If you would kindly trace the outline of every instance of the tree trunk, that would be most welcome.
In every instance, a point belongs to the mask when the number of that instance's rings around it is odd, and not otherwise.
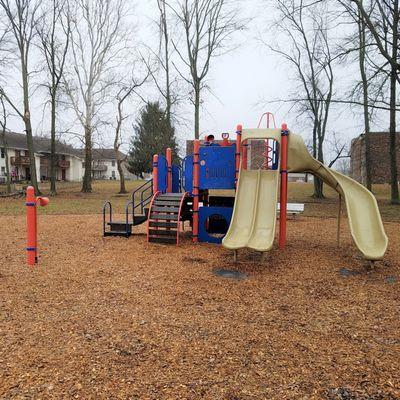
[[[81,191],[85,193],[90,193],[92,190],[92,137],[91,127],[87,125],[85,127],[85,170],[82,187]]]
[[[363,95],[364,128],[365,140],[365,156],[366,176],[366,180],[365,185],[368,190],[372,191],[372,165],[370,143],[370,128],[369,105],[368,92],[369,90],[368,85],[368,81],[365,68],[365,48],[366,44],[365,37],[365,23],[364,19],[359,12],[359,19],[358,23],[359,31],[359,65],[362,83]]]
[[[88,193],[92,192],[92,104],[90,96],[86,99],[86,113],[84,131],[85,129],[85,170],[83,182],[81,192]]]
[[[125,185],[125,180],[124,173],[122,165],[123,161],[118,157],[117,160],[117,168],[119,173],[120,179],[120,189],[119,194],[123,194],[127,193]]]
[[[56,193],[56,170],[57,164],[56,166],[57,161],[56,154],[56,125],[56,95],[55,90],[52,90],[51,97],[51,147],[50,170],[50,195],[55,197]]]
[[[194,122],[195,126],[195,139],[199,139],[199,127],[200,107],[200,85],[197,81],[194,88],[195,92],[194,106],[195,110],[195,116],[194,114],[195,120]]]
[[[21,58],[21,66],[22,76],[23,92],[24,112],[23,119],[25,126],[25,130],[26,134],[28,151],[30,163],[30,181],[35,190],[35,192],[38,196],[40,193],[37,177],[36,170],[36,165],[33,138],[31,120],[30,114],[29,99],[29,87],[27,66],[24,60],[23,55]]]
[[[390,81],[390,155],[391,177],[391,204],[400,204],[398,182],[397,165],[396,142],[396,84],[397,72],[396,65],[398,54],[398,38],[399,16],[399,1],[397,0],[394,3],[393,29],[392,58]]]
[[[324,198],[323,191],[323,180],[316,176],[314,178],[314,190],[313,197],[315,198],[320,199]],[[323,142],[321,138],[321,134],[318,134],[317,147],[317,158],[322,164],[324,163],[323,148]]]
[[[399,193],[397,167],[396,140],[396,75],[397,71],[394,65],[391,67],[390,86],[390,125],[389,132],[390,138],[390,159],[391,181],[391,204],[400,204]]]

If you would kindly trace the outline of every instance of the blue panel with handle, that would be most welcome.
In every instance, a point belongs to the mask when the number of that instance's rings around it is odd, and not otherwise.
[[[200,189],[234,189],[235,185],[235,145],[230,146],[204,146],[200,148]]]

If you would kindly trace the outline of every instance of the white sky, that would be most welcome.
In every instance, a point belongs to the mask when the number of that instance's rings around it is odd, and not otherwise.
[[[292,79],[293,75],[289,66],[262,46],[257,39],[259,32],[265,32],[274,16],[274,10],[266,7],[272,3],[266,0],[248,0],[243,2],[243,16],[252,18],[245,32],[241,32],[233,41],[238,42],[240,46],[226,55],[213,59],[207,82],[212,89],[212,93],[204,93],[200,124],[202,135],[213,132],[218,138],[221,132],[234,132],[236,126],[239,122],[245,127],[256,127],[261,114],[266,111],[274,112],[278,126],[283,122],[287,123],[290,129],[306,138],[310,135],[309,127],[300,125],[294,112],[288,112],[287,107],[278,104],[266,105],[264,101],[283,98],[290,93],[293,83]],[[135,31],[135,39],[142,41],[151,46],[157,46],[156,32],[153,20],[157,19],[158,11],[154,0],[136,0],[134,9]],[[362,132],[363,121],[360,113],[354,114],[345,107],[335,107],[331,115],[329,129],[337,132],[339,136],[348,142]],[[48,114],[43,114],[43,100],[44,92],[39,89],[32,98],[32,115],[35,134],[46,134],[47,129]],[[176,128],[181,145],[184,139],[194,138],[191,130],[193,109],[189,102],[182,104],[178,111],[189,120],[186,126],[180,125]],[[351,79],[358,70],[348,67],[341,67],[336,70],[339,77],[336,82],[337,93],[341,94],[345,89],[347,80]],[[138,114],[140,104],[137,100],[132,102],[129,108],[132,117],[125,127],[125,140],[134,132],[130,126]],[[101,145],[112,147],[113,137],[113,128],[102,135]],[[10,121],[9,129],[22,132],[23,126],[20,120],[14,118]],[[154,98],[155,90],[148,85],[141,93],[144,98]],[[270,30],[263,34],[264,41],[274,40],[275,34]],[[65,112],[60,118],[64,123],[68,123],[69,114]],[[387,119],[385,114],[379,129],[386,129]],[[124,150],[128,151],[128,146],[124,145]]]

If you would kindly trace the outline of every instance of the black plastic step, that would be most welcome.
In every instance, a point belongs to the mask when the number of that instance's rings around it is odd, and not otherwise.
[[[148,231],[150,236],[166,236],[175,237],[176,239],[177,232],[176,230],[154,229],[149,229],[149,231]]]
[[[170,244],[172,243],[176,243],[176,237],[156,237],[150,236],[149,238],[149,242],[164,243]]]
[[[176,214],[153,214],[153,212],[150,216],[150,219],[154,220],[173,220],[177,221],[178,219],[178,215]]]
[[[111,230],[113,231],[108,231],[104,232],[104,236],[122,236],[127,237],[131,236],[131,232],[121,231],[115,230]]]
[[[133,225],[136,226],[141,224],[147,221],[147,215],[136,215],[135,214],[134,219]]]
[[[132,225],[131,221],[130,223],[129,221],[127,225],[126,222],[122,221],[111,221],[113,222],[108,222],[107,225],[109,225],[111,229],[111,230],[122,231],[122,230],[125,231],[126,229],[131,230]]]
[[[168,206],[162,207],[158,206],[154,206],[153,208],[152,206],[152,211],[158,212],[162,212],[177,213],[179,212],[179,207]]]
[[[164,200],[158,200],[158,198],[154,201],[153,205],[156,206],[175,206],[180,204],[180,201]]]
[[[149,224],[149,226],[152,227],[172,228],[177,228],[177,225],[179,225],[175,222],[169,222],[155,221],[151,221],[150,219]]]

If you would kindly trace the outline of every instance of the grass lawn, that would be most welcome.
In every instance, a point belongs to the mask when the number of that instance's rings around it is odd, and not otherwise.
[[[80,193],[81,183],[58,183],[58,195],[51,199],[50,203],[46,208],[40,209],[39,213],[48,214],[101,214],[104,201],[111,201],[115,212],[120,213],[124,212],[126,202],[130,200],[131,192],[145,182],[143,181],[126,181],[126,188],[129,193],[122,195],[118,194],[119,188],[119,181],[93,181],[93,192],[89,194]],[[321,217],[336,217],[338,209],[338,194],[326,185],[324,190],[325,194],[325,199],[315,199],[311,197],[313,192],[313,183],[300,183],[294,182],[289,184],[289,202],[305,203],[305,209],[304,216]],[[400,207],[396,206],[390,205],[389,201],[390,195],[390,186],[386,184],[384,185],[374,185],[373,189],[378,201],[381,213],[384,221],[400,221]],[[0,215],[17,215],[24,212],[24,203],[22,199],[0,199]],[[45,196],[49,191],[49,183],[41,184],[41,189]]]

